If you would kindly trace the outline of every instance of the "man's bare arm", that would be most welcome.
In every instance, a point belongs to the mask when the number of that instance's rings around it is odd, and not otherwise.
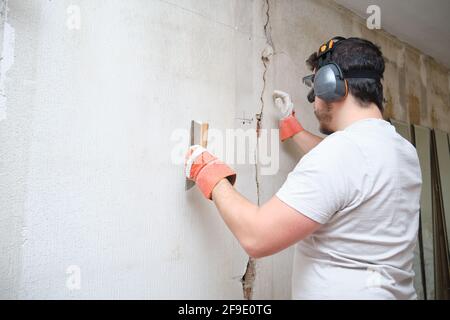
[[[253,204],[236,191],[227,179],[222,179],[214,188],[212,194],[212,198],[224,221],[248,254],[253,257],[258,258],[276,253],[303,239],[316,230],[322,225],[298,212],[284,203],[275,196],[261,207]]]
[[[320,137],[309,132],[310,131],[303,130],[292,137],[293,141],[297,144],[303,153],[306,154],[323,140],[324,139]]]

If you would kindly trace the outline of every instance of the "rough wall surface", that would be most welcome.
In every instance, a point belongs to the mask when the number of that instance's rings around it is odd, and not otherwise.
[[[173,132],[188,129],[190,119],[207,120],[214,129],[238,128],[248,130],[277,128],[277,115],[270,96],[274,88],[291,92],[300,119],[305,128],[317,134],[317,123],[300,80],[307,71],[303,61],[321,42],[335,35],[367,37],[381,46],[387,59],[385,82],[387,117],[450,131],[449,94],[449,71],[426,56],[383,32],[367,30],[364,21],[330,1],[294,0],[137,0],[5,1],[1,1],[0,133],[1,149],[0,156],[0,298],[243,298],[241,278],[246,271],[248,258],[221,220],[212,203],[205,201],[196,189],[185,193],[182,165],[172,162],[175,146],[181,142]],[[237,189],[254,202],[264,203],[275,193],[301,156],[291,142],[280,145],[279,169],[275,175],[263,175],[260,166],[249,163],[234,166],[238,172]],[[251,263],[247,285],[253,298],[278,299],[289,298],[292,248],[273,256],[258,260],[253,271]],[[74,271],[80,275],[80,287],[74,289],[70,284]],[[78,9],[79,26],[70,24]],[[250,155],[260,146],[249,144]]]
[[[8,1],[8,23],[15,31],[15,61],[6,76],[6,117],[0,124],[2,146],[1,159],[2,247],[0,296],[17,298],[242,298],[240,278],[245,270],[247,257],[220,219],[211,203],[204,200],[196,190],[185,193],[182,165],[171,163],[172,151],[177,141],[170,141],[175,129],[188,129],[190,119],[208,120],[215,129],[233,128],[236,102],[257,101],[261,84],[258,57],[264,41],[258,17],[263,17],[263,5],[257,1],[113,1]],[[67,28],[68,8],[75,3],[80,9],[80,29]],[[66,284],[71,275],[72,265],[80,269],[81,290],[69,290]],[[240,187],[247,190],[250,197],[255,188],[254,177],[246,186],[244,177],[240,177]]]

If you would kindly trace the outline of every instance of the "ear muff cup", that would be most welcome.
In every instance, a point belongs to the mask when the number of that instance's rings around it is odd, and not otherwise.
[[[344,78],[341,70],[337,64],[333,63],[329,63],[320,68],[315,75],[314,80],[314,92],[316,96],[327,102],[333,102],[338,101],[346,97],[348,93],[348,86],[347,82]]]

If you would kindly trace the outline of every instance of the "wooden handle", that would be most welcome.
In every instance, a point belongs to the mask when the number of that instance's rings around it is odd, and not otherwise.
[[[201,124],[200,145],[205,148],[207,147],[208,134],[208,130],[209,126],[208,123],[203,123]]]

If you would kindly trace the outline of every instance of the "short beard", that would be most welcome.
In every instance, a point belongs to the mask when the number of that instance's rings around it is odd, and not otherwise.
[[[331,109],[331,104],[327,103],[326,103],[322,111],[318,112],[316,110],[314,111],[315,115],[319,121],[320,125],[319,130],[322,134],[329,135],[334,133],[336,131],[332,130],[328,127],[331,122],[332,118]]]

